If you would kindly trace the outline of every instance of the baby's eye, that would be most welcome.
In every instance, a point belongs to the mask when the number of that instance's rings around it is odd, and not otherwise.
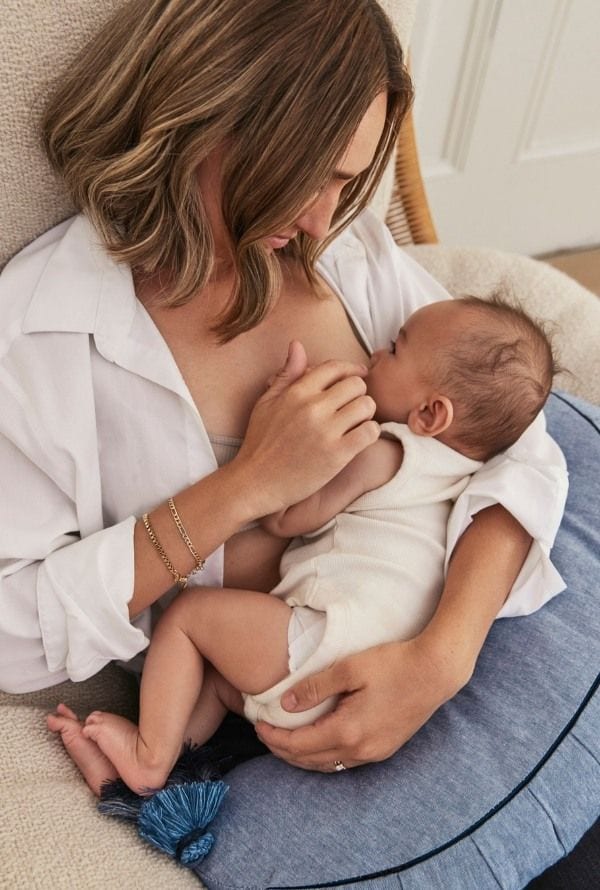
[[[390,343],[389,352],[394,355],[396,352],[396,343],[393,339]]]

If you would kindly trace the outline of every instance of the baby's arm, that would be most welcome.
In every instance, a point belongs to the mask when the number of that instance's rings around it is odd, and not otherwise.
[[[403,451],[401,444],[396,440],[381,438],[361,452],[337,475],[321,489],[308,498],[277,513],[271,514],[261,520],[262,526],[275,536],[287,538],[307,533],[315,530],[335,516],[365,492],[379,487],[389,481],[398,471],[402,463]]]
[[[288,544],[283,538],[275,537],[259,526],[237,533],[225,543],[223,587],[262,591],[270,591],[280,581],[279,568],[281,557]]]

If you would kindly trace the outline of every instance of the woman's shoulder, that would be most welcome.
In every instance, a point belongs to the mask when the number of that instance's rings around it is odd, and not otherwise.
[[[43,289],[45,273],[52,258],[79,217],[72,217],[60,223],[44,233],[22,249],[8,262],[0,274],[0,313],[3,320],[2,331],[0,335],[0,354],[4,353],[8,343],[24,331],[27,316],[36,293]]]
[[[331,243],[321,257],[323,262],[341,260],[350,256],[360,258],[366,263],[370,265],[378,262],[382,262],[393,265],[397,248],[386,225],[371,209],[367,208],[354,219]]]
[[[106,252],[90,222],[82,215],[77,215],[61,223],[39,237],[17,254],[6,266],[0,276],[0,311],[3,323],[0,339],[0,357],[18,342],[28,341],[28,334],[49,333],[69,333],[92,334],[96,328],[102,294],[115,292],[124,307],[120,314],[131,312],[131,295],[122,280],[127,277]]]
[[[25,283],[29,279],[39,278],[40,271],[44,268],[50,257],[75,224],[85,228],[84,217],[81,215],[75,215],[55,225],[37,237],[25,246],[10,259],[0,273],[0,287],[4,295],[8,281],[18,278]]]
[[[394,336],[410,314],[421,306],[433,301],[450,297],[445,289],[395,243],[387,226],[372,210],[366,209],[329,245],[320,258],[319,265],[329,282],[336,288],[358,320],[374,348],[378,347]]]

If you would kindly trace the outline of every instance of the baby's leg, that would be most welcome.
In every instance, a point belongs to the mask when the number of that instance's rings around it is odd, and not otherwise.
[[[287,632],[291,609],[279,599],[258,592],[222,589],[192,588],[179,596],[168,609],[155,630],[142,677],[139,727],[116,715],[95,712],[89,716],[83,731],[85,737],[94,740],[114,765],[125,782],[138,793],[162,787],[180,752],[182,742],[191,734],[191,741],[202,743],[210,737],[221,721],[227,708],[241,709],[241,699],[235,698],[236,690],[258,694],[287,675]],[[204,658],[211,662],[227,683],[220,682],[205,671]],[[204,712],[195,706],[200,694]]]
[[[212,737],[229,711],[244,716],[244,703],[241,693],[219,673],[214,668],[210,663],[206,661],[204,683],[184,733],[183,742],[201,745]]]

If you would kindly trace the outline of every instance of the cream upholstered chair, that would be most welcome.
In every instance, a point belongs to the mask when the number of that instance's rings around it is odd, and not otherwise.
[[[199,887],[198,879],[139,842],[132,829],[97,815],[92,798],[58,743],[45,729],[44,714],[62,698],[82,714],[91,707],[110,707],[128,714],[134,709],[135,685],[114,667],[82,684],[64,684],[52,689],[20,696],[0,695],[2,721],[0,799],[2,809],[0,885],[8,887],[100,888]],[[60,4],[40,3],[35,0],[7,0],[3,8],[3,70],[0,79],[0,117],[3,133],[0,265],[22,246],[72,212],[62,190],[49,171],[37,144],[36,119],[47,88],[88,36],[119,4],[121,0],[61,0]],[[600,361],[593,334],[600,329],[600,306],[594,297],[565,276],[531,260],[483,250],[462,250],[438,246],[420,177],[412,126],[409,118],[399,141],[396,164],[377,203],[396,239],[453,291],[488,295],[500,286],[518,295],[527,306],[559,323],[562,362],[574,375],[564,380],[563,387],[600,402]],[[414,0],[383,0],[406,46],[414,14]]]

